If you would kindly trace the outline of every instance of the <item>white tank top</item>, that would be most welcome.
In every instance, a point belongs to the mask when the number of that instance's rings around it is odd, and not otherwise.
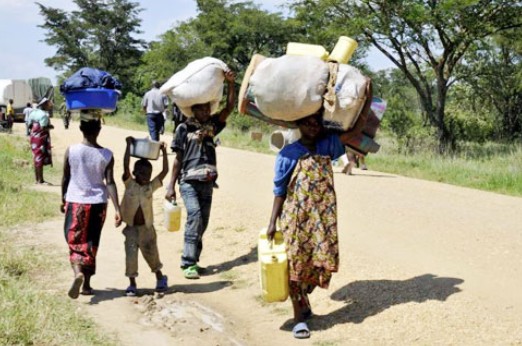
[[[77,144],[69,147],[68,161],[70,166],[70,179],[66,195],[66,201],[75,203],[90,204],[107,203],[107,189],[104,181],[105,175],[105,171],[112,158],[113,154],[109,149],[92,147],[82,144]]]

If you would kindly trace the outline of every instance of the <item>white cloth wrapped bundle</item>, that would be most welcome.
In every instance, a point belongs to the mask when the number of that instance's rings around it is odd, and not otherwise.
[[[320,109],[329,75],[328,65],[318,57],[308,56],[285,55],[277,58],[268,58],[259,63],[249,81],[258,109],[266,116],[277,120],[294,121],[315,113]]]
[[[161,86],[160,91],[165,94],[170,96],[184,114],[189,117],[193,117],[191,106],[198,104],[210,103],[211,109],[211,114],[215,113],[218,109],[223,93],[224,72],[228,70],[228,66],[222,61],[218,59],[210,57],[206,57],[194,61],[188,64],[184,69],[177,72],[165,83]]]

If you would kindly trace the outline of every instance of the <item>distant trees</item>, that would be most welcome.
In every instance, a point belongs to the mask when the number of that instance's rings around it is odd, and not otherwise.
[[[144,65],[139,68],[139,84],[148,85],[151,80],[157,78],[167,78],[193,60],[205,56],[212,56],[220,59],[231,65],[233,69],[241,73],[246,69],[254,53],[276,56],[284,54],[286,44],[298,35],[298,29],[294,21],[285,19],[281,14],[268,12],[261,9],[251,1],[241,2],[234,2],[226,0],[197,0],[197,7],[198,13],[196,17],[185,22],[179,24],[162,35],[159,41],[151,44],[150,49],[143,57]]]
[[[72,0],[79,8],[71,13],[37,3],[45,23],[39,26],[46,30],[45,41],[48,45],[56,47],[56,54],[44,60],[47,65],[62,73],[66,76],[85,66],[93,67],[108,71],[122,82],[125,92],[132,88],[131,81],[140,62],[140,58],[146,46],[143,40],[135,39],[133,35],[139,33],[141,21],[138,17],[140,10],[137,3],[126,0]]]

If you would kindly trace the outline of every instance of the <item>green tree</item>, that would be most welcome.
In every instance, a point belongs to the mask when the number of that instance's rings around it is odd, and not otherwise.
[[[453,148],[454,140],[452,132],[445,120],[446,99],[450,87],[456,80],[455,76],[464,55],[473,44],[487,37],[508,29],[522,26],[522,7],[518,1],[508,0],[407,0],[401,1],[379,0],[301,0],[294,3],[297,15],[304,13],[312,17],[326,16],[331,19],[331,25],[348,27],[357,34],[359,40],[368,42],[380,51],[401,70],[417,91],[422,108],[430,122],[437,129],[439,144],[439,152],[443,153]]]
[[[479,100],[481,105],[480,110],[489,109],[496,115],[497,131],[498,137],[509,140],[522,137],[522,41],[521,37],[522,29],[507,31],[490,39],[485,40],[474,46],[466,57],[466,64],[462,67],[465,72],[462,79],[469,87],[471,100]]]
[[[292,41],[298,34],[298,29],[294,20],[284,18],[280,13],[270,13],[261,9],[250,1],[237,3],[225,0],[199,0],[197,17],[178,24],[161,36],[159,42],[153,42],[142,60],[144,64],[138,71],[138,82],[142,88],[147,88],[152,79],[165,79],[194,60],[208,55],[222,60],[228,64],[240,74],[246,69],[253,54],[257,53],[269,56],[279,56],[283,54],[288,41]],[[240,75],[237,80],[242,80]]]
[[[120,80],[124,87],[124,93],[130,89],[132,85],[131,80],[139,63],[143,50],[146,46],[143,40],[135,39],[132,35],[140,33],[139,28],[142,21],[137,17],[141,10],[136,3],[125,0],[73,0],[79,9],[69,13],[59,9],[37,4],[45,21],[40,27],[46,30],[44,42],[51,46],[56,46],[56,54],[44,60],[46,64],[67,76],[79,69],[86,66],[98,68],[107,71]]]

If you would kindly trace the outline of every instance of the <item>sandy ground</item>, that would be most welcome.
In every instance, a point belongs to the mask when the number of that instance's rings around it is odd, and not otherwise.
[[[309,340],[298,341],[291,336],[291,302],[266,304],[260,297],[256,248],[259,230],[268,224],[273,199],[271,187],[274,156],[218,147],[219,189],[215,190],[210,224],[205,237],[201,265],[208,267],[208,274],[199,280],[185,280],[179,268],[183,232],[169,233],[163,228],[162,209],[164,189],[160,189],[154,196],[155,222],[164,271],[169,277],[169,292],[163,297],[154,296],[155,278],[141,258],[138,282],[143,294],[135,298],[123,297],[123,291],[129,283],[124,275],[124,236],[113,226],[114,208],[109,206],[109,215],[103,231],[98,258],[98,274],[91,280],[96,294],[91,297],[82,296],[77,300],[78,308],[90,315],[103,330],[125,345],[305,345],[522,345],[522,199],[372,171],[356,171],[354,176],[346,176],[336,167],[335,181],[338,201],[341,265],[328,290],[318,290],[310,296],[315,317],[308,323],[313,334]],[[26,226],[17,231],[27,234],[34,243],[54,249],[63,259],[63,269],[54,291],[68,300],[66,293],[72,278],[62,231],[63,219],[55,219],[41,224]],[[126,130],[105,126],[98,141],[115,152],[120,198],[123,190],[120,180],[126,136],[145,137],[146,133]],[[77,122],[73,122],[69,130],[65,130],[59,118],[54,120],[56,128],[52,134],[55,160],[61,160],[66,147],[82,139]],[[52,181],[57,185],[41,188],[59,193],[59,181]],[[154,161],[155,173],[159,172],[160,161]],[[22,133],[22,125],[15,124],[16,132]],[[171,139],[169,134],[162,139],[169,143]]]

